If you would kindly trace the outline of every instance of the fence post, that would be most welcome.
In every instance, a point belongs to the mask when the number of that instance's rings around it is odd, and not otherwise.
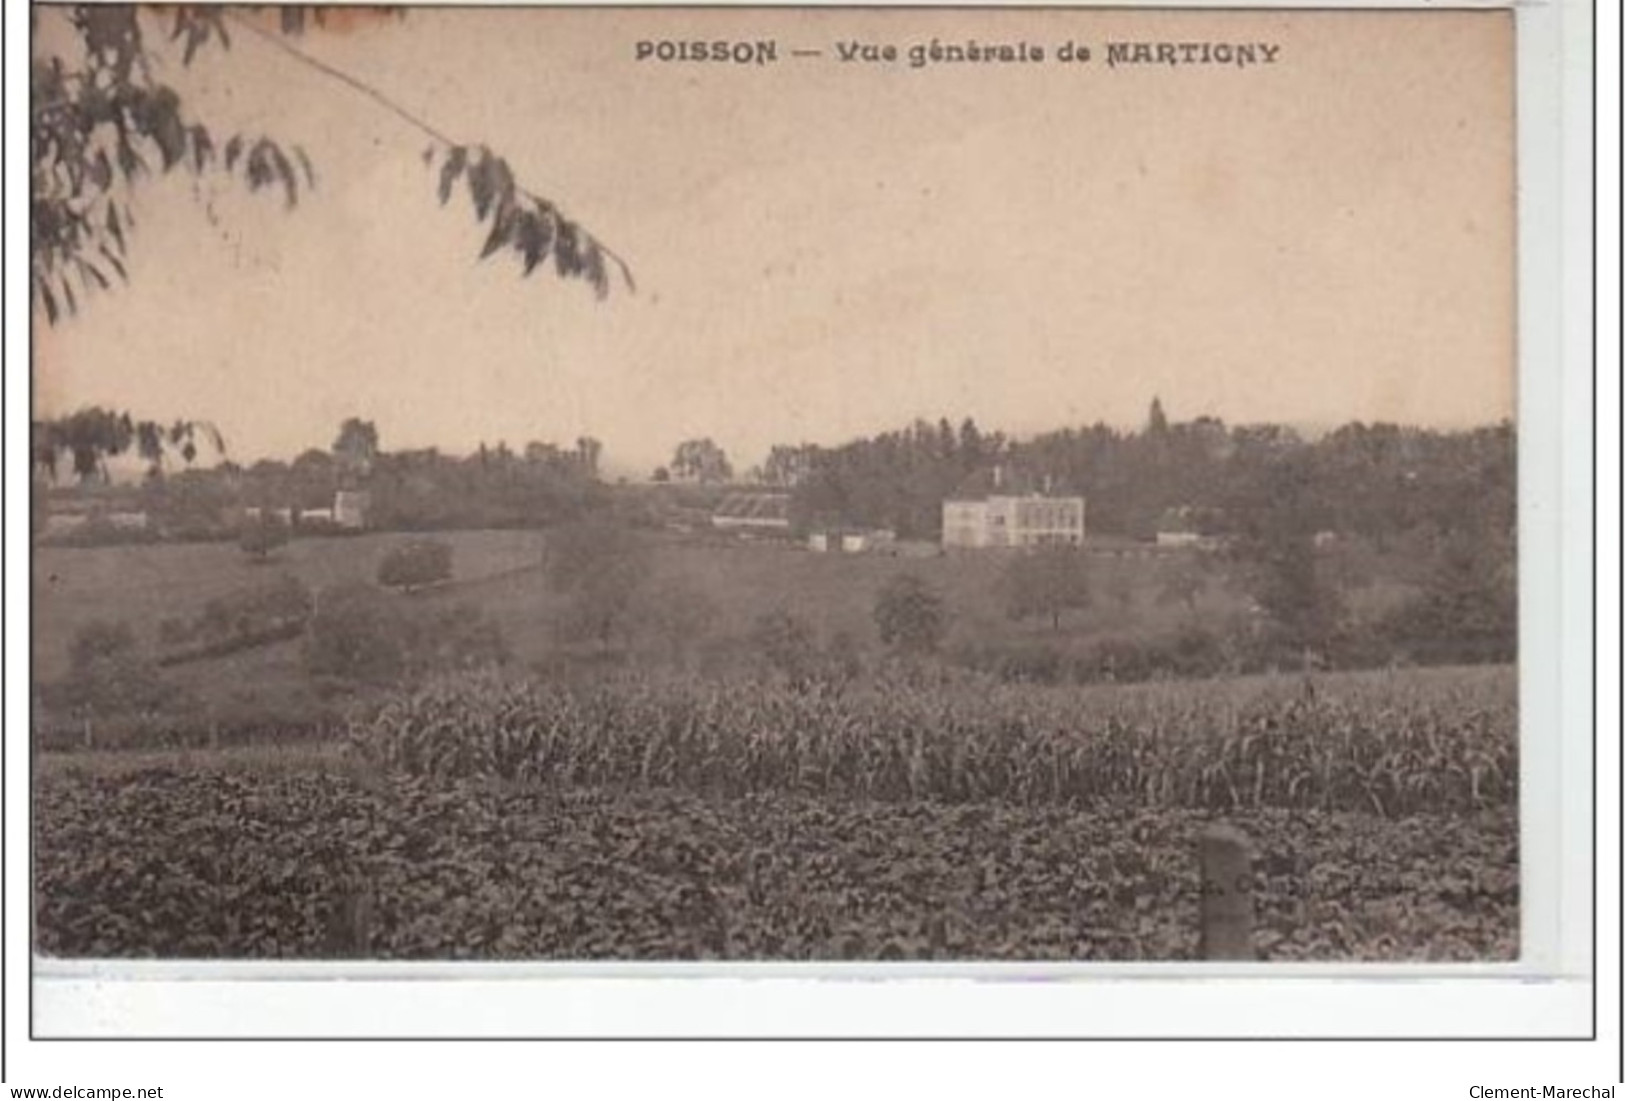
[[[1252,845],[1239,829],[1226,824],[1216,824],[1204,829],[1199,840],[1201,879],[1201,921],[1199,955],[1204,960],[1256,960],[1253,935]]]
[[[360,876],[343,878],[339,884],[337,904],[329,919],[327,931],[327,950],[331,957],[354,959],[370,958],[373,939],[373,896],[371,884]]]

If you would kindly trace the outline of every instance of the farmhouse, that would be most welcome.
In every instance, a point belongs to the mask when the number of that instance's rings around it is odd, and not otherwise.
[[[975,476],[943,504],[943,548],[955,549],[1018,548],[1051,545],[1081,546],[1084,541],[1084,497],[1055,495],[1049,478],[1038,484],[995,467],[989,474]]]
[[[714,528],[727,531],[789,534],[790,526],[790,497],[786,493],[738,492],[726,495],[712,513],[711,521]]]

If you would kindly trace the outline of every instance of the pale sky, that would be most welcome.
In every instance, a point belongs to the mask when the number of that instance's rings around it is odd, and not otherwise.
[[[688,436],[713,436],[743,470],[776,442],[830,442],[943,415],[1021,434],[1098,421],[1135,425],[1158,393],[1173,417],[1330,424],[1360,419],[1463,426],[1511,417],[1514,388],[1512,25],[1510,13],[1205,13],[913,11],[421,11],[393,24],[308,34],[299,47],[371,84],[445,133],[504,153],[527,187],[553,199],[630,261],[639,289],[597,301],[585,285],[520,274],[510,254],[475,263],[484,235],[463,192],[441,209],[421,135],[362,96],[248,35],[165,73],[220,133],[241,127],[305,146],[319,183],[291,213],[275,195],[212,182],[216,225],[184,173],[138,190],[129,287],[92,296],[76,319],[37,333],[36,396],[47,413],[89,403],[216,422],[240,461],[328,446],[347,415],[376,420],[385,449],[599,437],[611,469],[645,473]],[[836,61],[836,42],[926,43],[1088,43],[1090,63],[891,65]],[[1107,41],[1277,44],[1277,62],[1258,66],[1106,66]],[[776,39],[781,60],[766,67],[634,62],[639,39]]]

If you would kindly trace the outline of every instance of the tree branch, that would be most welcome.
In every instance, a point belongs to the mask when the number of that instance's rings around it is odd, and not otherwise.
[[[409,111],[373,86],[303,51],[280,36],[272,33],[233,11],[227,10],[222,14],[233,24],[295,59],[358,92],[442,146],[453,148],[467,147],[470,143],[458,142],[425,120]],[[618,253],[595,234],[588,235],[603,253],[617,265],[629,289],[635,291],[635,284],[628,264]],[[521,193],[538,204],[551,203],[527,189],[520,188]]]
[[[228,10],[222,14],[227,20],[303,63],[345,84],[373,101],[437,142],[449,146],[459,144],[427,122],[413,114],[367,83],[299,49],[280,36],[266,30],[238,13]]]

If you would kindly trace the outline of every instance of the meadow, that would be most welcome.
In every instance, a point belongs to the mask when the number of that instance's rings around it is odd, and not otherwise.
[[[713,613],[703,638],[689,640],[697,649],[714,642],[725,664],[737,664],[740,645],[763,613],[786,610],[824,639],[844,636],[861,653],[879,649],[872,614],[874,597],[889,577],[904,571],[918,575],[946,597],[950,624],[945,650],[974,645],[1031,644],[1067,654],[1101,640],[1164,636],[1188,624],[1214,624],[1244,616],[1250,602],[1218,563],[1182,556],[1090,557],[1091,606],[1065,615],[1058,630],[1039,620],[1011,621],[997,595],[1002,556],[969,554],[922,557],[816,554],[798,546],[731,540],[649,536],[645,592],[654,594],[679,588],[698,594]],[[296,539],[265,563],[255,563],[231,544],[163,544],[83,548],[39,547],[33,557],[33,654],[35,683],[52,681],[67,672],[70,642],[91,621],[115,621],[130,625],[142,646],[156,653],[157,624],[166,616],[195,616],[206,603],[287,573],[317,592],[347,582],[373,582],[381,558],[407,535],[378,533],[349,537]],[[516,667],[543,667],[562,651],[557,625],[564,600],[548,586],[543,568],[548,542],[544,531],[437,532],[433,537],[452,545],[453,584],[402,599],[470,606],[499,629]],[[174,668],[165,674],[209,711],[308,715],[316,705],[302,668],[300,643],[293,639]],[[1350,605],[1358,611],[1390,606],[1406,592],[1401,564],[1386,564],[1351,590]],[[1166,598],[1170,570],[1200,568],[1204,585],[1188,604]]]
[[[314,589],[355,581],[372,582],[387,550],[407,537],[395,534],[366,534],[357,536],[295,539],[262,565],[244,555],[234,543],[161,543],[92,547],[38,546],[32,556],[33,607],[32,630],[35,680],[49,680],[65,671],[70,640],[87,623],[96,619],[125,621],[150,636],[154,625],[164,616],[195,614],[209,600],[261,582],[281,572],[291,573]],[[541,534],[528,531],[449,532],[436,536],[453,545],[453,578],[460,580],[486,578],[539,562],[543,544]],[[234,679],[245,670],[235,666],[229,674]]]

